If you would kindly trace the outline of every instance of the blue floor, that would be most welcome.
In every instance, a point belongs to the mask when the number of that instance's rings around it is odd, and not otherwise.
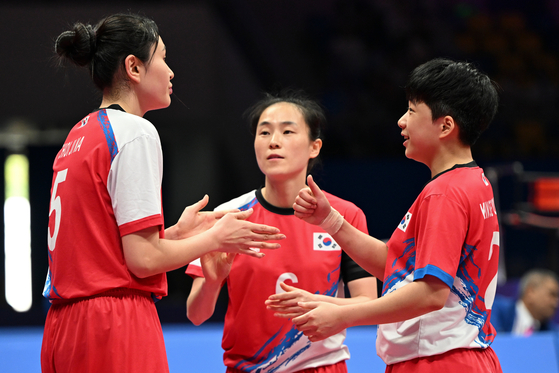
[[[189,325],[172,325],[164,324],[163,328],[167,349],[170,372],[184,372],[223,373],[225,370],[222,363],[222,351],[220,347],[222,324],[213,324],[196,327]],[[535,371],[545,373],[559,373],[557,348],[559,337],[556,333],[541,333],[528,338],[516,337],[502,333],[497,336],[493,345],[505,373],[522,373]],[[42,328],[34,327],[30,328],[0,328],[0,373],[40,373],[39,359],[42,334]],[[352,357],[347,363],[349,373],[384,372],[385,365],[375,353],[376,327],[356,327],[348,330],[346,343],[349,347]]]

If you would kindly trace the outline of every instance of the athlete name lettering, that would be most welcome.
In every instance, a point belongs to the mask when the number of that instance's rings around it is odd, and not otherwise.
[[[65,143],[59,153],[58,159],[65,157],[79,151],[83,142],[84,138],[85,137],[81,137],[71,142]]]
[[[491,199],[491,200],[484,202],[480,204],[481,211],[485,219],[492,217],[497,215],[497,213],[494,202],[494,199]]]

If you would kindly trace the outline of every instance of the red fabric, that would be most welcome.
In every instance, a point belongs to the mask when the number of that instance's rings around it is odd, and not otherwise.
[[[68,373],[72,372],[89,373],[122,373],[143,373],[147,372],[168,373],[169,371],[161,326],[154,303],[148,293],[123,289],[109,292],[105,295],[59,304],[53,304],[49,310],[45,324],[41,354],[42,373]]]
[[[335,364],[313,368],[309,368],[295,372],[293,373],[348,373],[346,364],[345,360],[339,362]],[[227,367],[226,373],[244,373],[244,371],[229,367]]]
[[[452,372],[485,373],[502,373],[502,369],[495,353],[491,347],[484,349],[455,349],[442,354],[426,357],[413,359],[387,366],[385,373],[429,373]]]

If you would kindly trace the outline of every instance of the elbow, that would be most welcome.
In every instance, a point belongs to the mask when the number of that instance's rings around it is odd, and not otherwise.
[[[437,294],[433,294],[427,298],[425,304],[424,304],[427,312],[431,312],[440,310],[441,309],[445,306],[447,298],[448,298],[448,293],[439,293]]]
[[[130,272],[135,276],[141,279],[156,275],[160,273],[153,265],[150,265],[151,262],[146,259],[139,261],[127,261],[126,264]]]
[[[196,326],[200,326],[202,324],[207,320],[205,319],[199,318],[195,316],[191,315],[187,310],[187,317],[191,322],[192,324]]]
[[[195,326],[199,326],[205,322],[209,317],[205,317],[199,313],[193,311],[192,308],[187,305],[187,308],[186,315],[189,321],[191,321]]]

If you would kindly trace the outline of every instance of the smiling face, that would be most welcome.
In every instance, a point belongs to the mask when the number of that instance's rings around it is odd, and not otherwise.
[[[408,111],[398,120],[398,125],[402,130],[401,134],[404,137],[405,155],[409,158],[425,164],[431,168],[432,163],[437,153],[439,144],[439,137],[441,133],[439,124],[437,120],[433,121],[430,108],[425,103],[415,103],[410,101]]]
[[[171,81],[175,75],[166,62],[166,48],[161,38],[159,38],[159,42],[151,59],[144,69],[143,72],[141,87],[137,92],[139,100],[144,113],[150,110],[154,110],[168,107],[171,102],[172,85]]]
[[[270,106],[263,111],[258,122],[254,143],[256,158],[260,169],[266,176],[268,180],[284,180],[294,178],[300,178],[304,184],[309,159],[318,157],[322,143],[321,139],[310,140],[308,127],[300,110],[294,104],[282,102]]]

